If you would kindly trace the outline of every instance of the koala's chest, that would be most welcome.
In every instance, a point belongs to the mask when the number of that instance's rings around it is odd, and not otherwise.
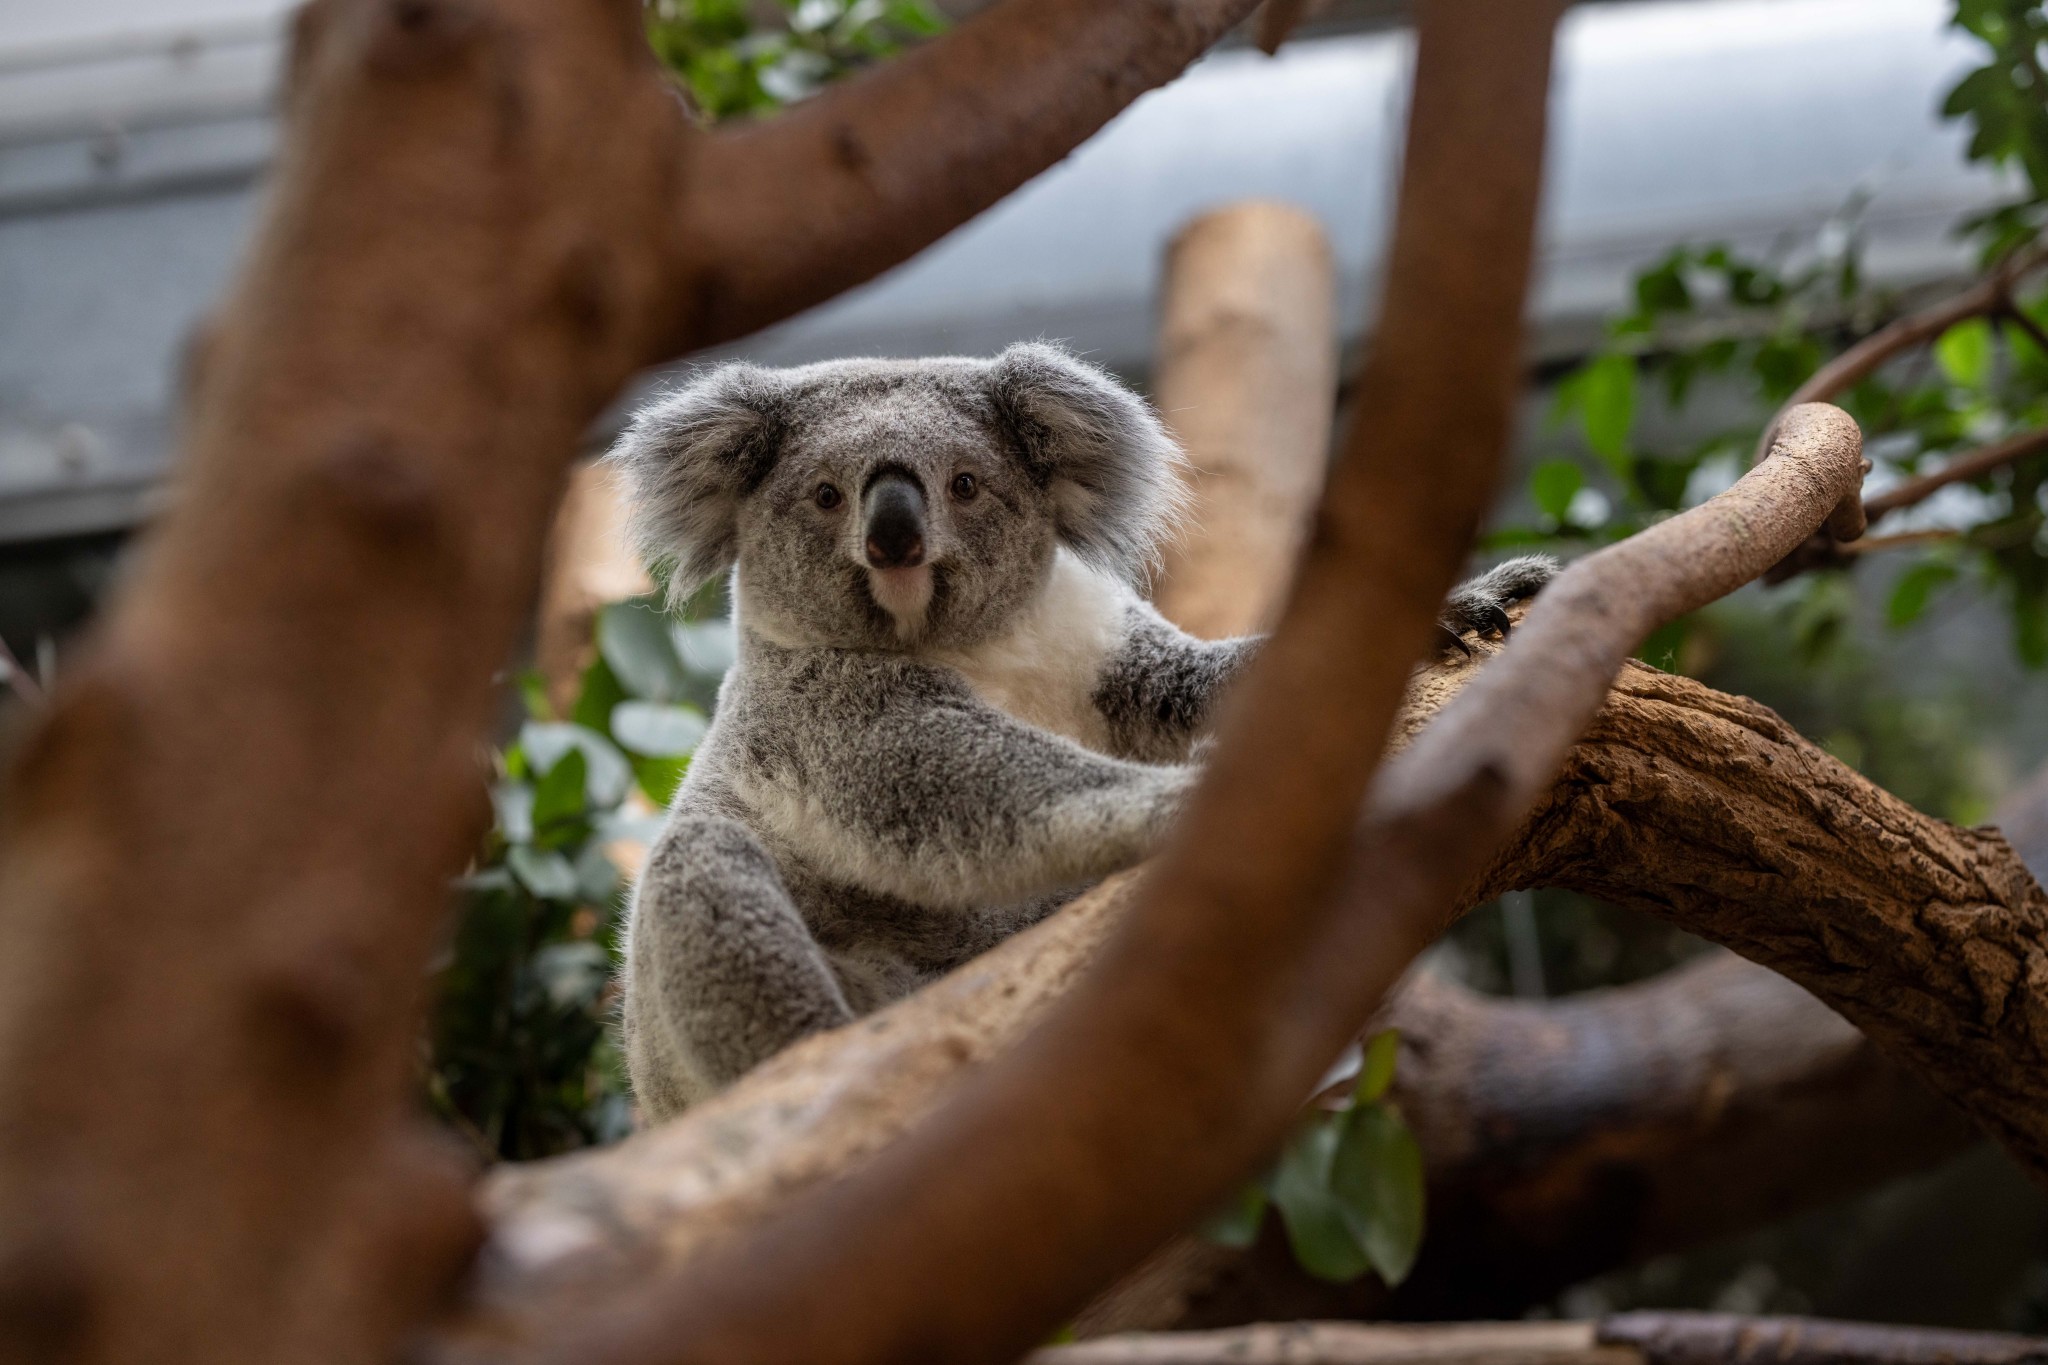
[[[969,649],[948,651],[934,660],[958,671],[979,699],[1025,723],[1066,736],[1097,751],[1108,751],[1110,730],[1094,699],[1105,664],[1118,646],[1126,619],[1126,603],[1119,589],[1076,565],[1061,562],[1045,593],[1012,629],[994,641]]]

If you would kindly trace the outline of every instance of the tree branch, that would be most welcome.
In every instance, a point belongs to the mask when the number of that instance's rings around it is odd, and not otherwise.
[[[1851,1323],[1788,1317],[1746,1317],[1719,1313],[1641,1312],[1614,1315],[1596,1322],[1472,1323],[1398,1327],[1306,1322],[1253,1326],[1230,1331],[1130,1336],[1042,1350],[1028,1358],[1028,1365],[2032,1365],[2048,1358],[2048,1340],[1995,1333]]]
[[[1778,974],[1729,954],[1717,954],[1640,984],[1542,1003],[1486,998],[1427,974],[1406,983],[1371,1028],[1396,1027],[1403,1043],[1394,1092],[1421,1144],[1429,1178],[1429,1227],[1418,1263],[1397,1292],[1372,1277],[1337,1286],[1301,1272],[1276,1221],[1252,1247],[1240,1252],[1192,1237],[1178,1238],[1096,1302],[1074,1324],[1083,1338],[1124,1331],[1204,1328],[1308,1318],[1511,1319],[1593,1275],[1761,1226],[1935,1164],[1980,1138],[1965,1116],[1905,1073],[1839,1015]]]
[[[1760,436],[1753,458],[1760,460],[1770,447],[1783,417],[1798,405],[1832,399],[1874,373],[1895,356],[1931,342],[1956,323],[2010,309],[2013,289],[2018,281],[2048,261],[2048,249],[2037,247],[2015,252],[1975,285],[1912,314],[1898,319],[1861,340],[1819,368],[1784,403]]]
[[[1529,827],[1526,859],[1516,873],[1656,913],[1786,975],[1839,1011],[1932,1088],[1958,1103],[2038,1179],[2048,1172],[2048,899],[1996,830],[1962,830],[1925,817],[1805,742],[1766,709],[1639,666],[1624,672],[1611,703],[1566,764],[1564,777]],[[1643,737],[1654,732],[1683,737],[1683,763]]]
[[[1173,4],[1102,3],[1098,0],[1007,0],[967,20],[946,35],[763,122],[722,129],[694,147],[672,257],[683,327],[663,348],[675,354],[733,338],[834,296],[917,252],[1062,158],[1140,94],[1169,80],[1252,11],[1258,0],[1177,0]]]
[[[1867,516],[1873,523],[1894,511],[1919,503],[1940,489],[1956,483],[1975,480],[2017,461],[2048,448],[2048,426],[2020,432],[1972,451],[1953,457],[1939,468],[1900,484],[1875,497],[1866,499],[1864,504]]]

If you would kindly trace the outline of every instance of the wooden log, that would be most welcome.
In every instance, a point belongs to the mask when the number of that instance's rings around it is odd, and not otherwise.
[[[535,631],[534,664],[558,713],[565,713],[573,703],[582,675],[594,656],[593,630],[597,612],[603,605],[652,591],[652,581],[623,534],[625,508],[615,471],[594,460],[573,467],[551,532]]]
[[[1328,241],[1314,217],[1291,205],[1256,200],[1210,211],[1183,228],[1168,248],[1154,400],[1188,454],[1199,535],[1181,537],[1171,549],[1154,595],[1161,612],[1193,634],[1217,639],[1271,626],[1327,468],[1338,374],[1334,269]]]

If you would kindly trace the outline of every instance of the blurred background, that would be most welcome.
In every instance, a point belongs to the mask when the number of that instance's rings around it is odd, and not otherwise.
[[[1965,80],[1993,59],[1984,24],[2024,26],[2038,7],[1959,0],[1639,0],[1580,5],[1563,29],[1519,468],[1499,506],[1489,551],[1538,545],[1573,554],[1726,486],[1769,410],[1845,339],[1964,284],[2036,222],[2035,124],[2005,129]],[[277,86],[291,15],[280,0],[0,0],[0,636],[21,670],[48,684],[138,532],[173,493],[180,368],[187,341],[229,279],[278,151]],[[854,354],[989,353],[1018,338],[1056,338],[1145,388],[1153,363],[1162,262],[1168,242],[1197,213],[1247,197],[1283,200],[1314,213],[1335,249],[1345,370],[1367,333],[1396,177],[1410,50],[1403,4],[1352,0],[1319,6],[1276,56],[1234,39],[999,207],[887,276],[728,351],[775,364]],[[620,862],[610,851],[674,784],[729,653],[715,598],[696,603],[679,626],[640,597],[605,607],[578,695],[528,698],[494,762],[500,825],[470,878],[423,1072],[430,1099],[488,1155],[534,1156],[617,1135],[630,1121],[605,1025]],[[1655,640],[1646,657],[1766,702],[1842,759],[1926,811],[1978,823],[2048,758],[2048,615],[2037,473],[1931,500],[1910,521],[1928,547],[1745,592]],[[2048,1202],[1988,1145],[1911,1178],[1733,1241],[1625,1269],[1526,1308],[1537,1315],[1663,1304],[2048,1331]],[[654,44],[706,119],[757,117],[979,8],[850,0],[662,2],[648,12]],[[1675,930],[1563,893],[1535,892],[1476,913],[1436,952],[1432,968],[1479,991],[1544,999],[1644,979],[1707,950]],[[1852,403],[1882,447],[1878,481],[1910,474],[1919,457],[2021,425],[2048,391],[2048,354],[2020,339],[1957,331],[1923,364]]]

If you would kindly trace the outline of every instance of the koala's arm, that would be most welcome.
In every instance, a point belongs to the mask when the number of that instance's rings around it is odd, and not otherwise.
[[[795,785],[806,795],[781,824],[823,869],[856,884],[923,904],[967,906],[1006,902],[1082,885],[1134,864],[1153,849],[1196,779],[1192,767],[1135,763],[1094,753],[1060,736],[1028,726],[979,701],[962,689],[938,689],[899,699],[831,741],[807,744]]]
[[[1182,632],[1142,602],[1130,608],[1124,638],[1105,662],[1092,700],[1109,725],[1112,749],[1120,757],[1149,762],[1185,761],[1213,724],[1217,700],[1257,653],[1260,636],[1206,642]],[[1534,596],[1558,572],[1556,562],[1544,556],[1523,556],[1509,560],[1453,589],[1439,617],[1439,649],[1470,653],[1462,638],[1466,633],[1506,635],[1510,626],[1505,607]]]
[[[636,886],[625,970],[624,1029],[629,1070],[637,1096],[652,1118],[665,1117],[728,1083],[798,1038],[848,1022],[855,1016],[787,892],[771,857],[749,831],[730,819],[679,814],[671,818],[654,845]]]
[[[1211,642],[1187,635],[1142,601],[1129,607],[1123,637],[1104,662],[1091,700],[1108,725],[1112,752],[1120,757],[1145,762],[1187,761],[1197,741],[1209,734],[1219,697],[1250,661],[1263,641],[1253,636]]]

